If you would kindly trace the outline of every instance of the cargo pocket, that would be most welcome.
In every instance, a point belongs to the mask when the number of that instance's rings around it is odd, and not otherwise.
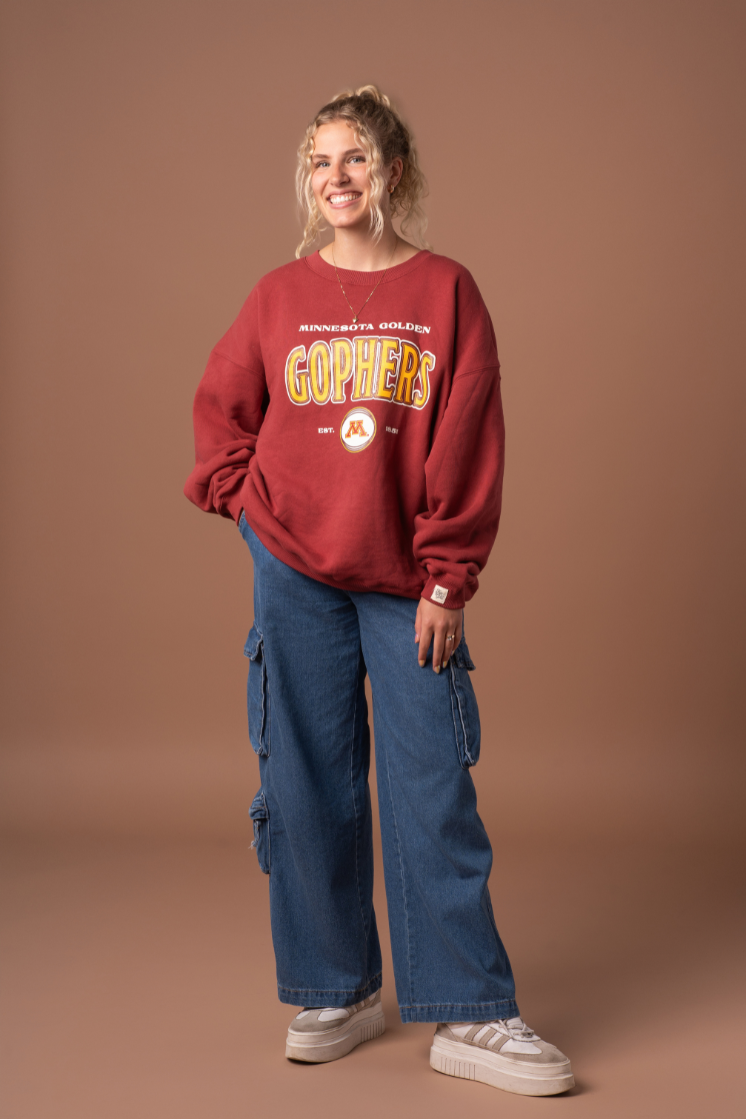
[[[270,874],[270,829],[269,816],[264,791],[260,788],[253,801],[249,810],[249,815],[253,822],[254,838],[251,847],[256,849],[260,869],[266,874]]]
[[[249,737],[253,748],[258,756],[268,757],[270,753],[270,701],[267,683],[263,636],[254,622],[251,628],[244,649],[244,655],[250,659],[247,687],[247,704]]]
[[[457,750],[461,766],[465,769],[475,765],[479,758],[481,741],[480,721],[476,698],[469,674],[475,667],[463,639],[449,660],[451,701]]]

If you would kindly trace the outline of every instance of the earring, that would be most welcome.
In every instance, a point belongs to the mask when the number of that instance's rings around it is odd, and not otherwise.
[[[392,194],[395,188],[393,185],[389,185],[387,189],[388,189],[389,194]]]

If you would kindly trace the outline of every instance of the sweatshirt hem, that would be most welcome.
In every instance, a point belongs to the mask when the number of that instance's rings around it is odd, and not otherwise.
[[[251,513],[243,503],[235,519],[240,519],[241,508],[246,514],[247,522],[261,543],[272,556],[280,562],[311,579],[338,590],[354,593],[379,593],[416,600],[420,598],[425,582],[424,576],[421,586],[405,588],[400,585],[395,587],[387,584],[364,585],[348,580],[336,579],[314,570],[304,563],[297,554],[290,552],[281,546],[274,537],[265,534],[260,526],[252,519]]]
[[[244,508],[243,493],[243,487],[241,487],[225,502],[223,507],[230,515],[237,525]]]

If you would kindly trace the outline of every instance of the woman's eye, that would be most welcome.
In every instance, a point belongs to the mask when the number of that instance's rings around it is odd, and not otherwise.
[[[320,161],[315,164],[315,168],[318,169],[329,165],[326,161]]]

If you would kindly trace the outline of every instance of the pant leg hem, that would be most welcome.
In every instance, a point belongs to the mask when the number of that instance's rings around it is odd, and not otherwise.
[[[379,972],[364,985],[354,990],[326,989],[295,989],[278,985],[278,995],[280,1002],[297,1006],[345,1007],[361,1001],[378,991],[382,985],[382,976]]]
[[[399,1005],[399,1010],[402,1023],[419,1022],[439,1023],[444,1022],[476,1022],[517,1017],[520,1013],[516,1002],[510,998],[486,1003],[452,1004]]]

